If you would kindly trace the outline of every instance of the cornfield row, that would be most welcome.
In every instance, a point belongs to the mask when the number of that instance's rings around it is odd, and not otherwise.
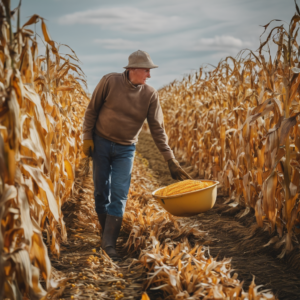
[[[300,12],[296,3],[296,13],[292,18],[287,29],[282,25],[269,29],[271,22],[263,27],[269,31],[267,38],[262,42],[256,54],[250,50],[243,50],[236,58],[228,57],[221,61],[213,71],[205,73],[202,67],[196,74],[187,76],[180,82],[175,81],[159,91],[165,118],[166,130],[170,140],[170,145],[174,150],[177,157],[190,163],[198,171],[199,175],[207,179],[218,179],[222,185],[223,193],[236,202],[245,206],[248,213],[252,207],[255,211],[256,219],[259,226],[268,225],[270,232],[276,231],[286,246],[281,255],[293,248],[292,239],[294,225],[299,222],[298,215],[300,208],[299,194],[300,188],[300,107],[299,88],[300,80],[299,47],[297,40],[299,28]],[[270,48],[276,46],[277,52],[272,60]]]
[[[46,294],[40,283],[41,275],[47,289],[50,285],[51,266],[46,245],[43,240],[44,236],[53,255],[60,255],[60,242],[66,240],[66,231],[61,210],[61,206],[72,191],[76,166],[78,166],[81,155],[81,124],[85,108],[89,100],[79,82],[84,82],[84,75],[77,63],[79,61],[74,51],[70,48],[72,54],[63,56],[59,52],[59,45],[51,39],[44,20],[37,15],[32,16],[27,23],[20,27],[20,6],[11,12],[9,0],[2,0],[0,4],[0,94],[0,219],[1,223],[0,234],[0,298],[19,299],[25,294],[31,299],[39,299]],[[35,33],[28,26],[41,22],[41,28],[46,46],[46,55],[38,55],[38,45]],[[12,15],[17,16],[16,33],[12,29]]]
[[[59,51],[61,46],[51,40],[44,19],[35,14],[21,28],[20,23],[20,5],[11,12],[10,0],[1,0],[0,5],[0,220],[0,299],[42,299],[51,286],[51,266],[48,254],[49,248],[53,256],[59,256],[61,242],[67,239],[61,206],[72,193],[76,170],[81,158],[81,132],[83,115],[89,100],[79,82],[85,83],[84,75],[78,64],[79,60],[73,50],[69,54],[62,56]],[[231,69],[226,59],[205,80],[200,73],[194,81],[190,78],[180,83],[174,83],[160,91],[166,118],[167,129],[175,152],[191,162],[207,178],[218,178],[223,184],[225,191],[233,198],[249,207],[255,207],[259,224],[267,222],[287,239],[287,249],[291,248],[292,231],[298,212],[299,173],[297,155],[299,147],[298,109],[299,105],[297,64],[295,30],[299,18],[298,13],[292,20],[288,33],[282,26],[277,28],[278,51],[276,61],[267,63],[261,54],[257,57],[252,53],[246,58],[232,61],[235,68]],[[137,186],[138,179],[128,195],[134,200],[144,199],[145,203],[130,200],[124,219],[124,230],[130,235],[125,245],[129,252],[141,252],[139,262],[149,274],[148,283],[166,294],[181,300],[194,293],[199,297],[228,297],[232,299],[261,298],[275,298],[270,294],[258,291],[253,282],[247,294],[242,289],[242,285],[234,275],[232,279],[229,260],[218,262],[206,255],[206,249],[197,244],[193,249],[184,237],[191,235],[200,237],[205,234],[184,221],[179,221],[159,208],[156,203],[146,197],[147,190]],[[38,55],[38,45],[35,32],[27,27],[40,22],[47,53],[43,56]],[[16,33],[12,29],[12,18],[16,15]],[[146,179],[139,179],[150,186]],[[181,237],[181,242],[172,240]]]

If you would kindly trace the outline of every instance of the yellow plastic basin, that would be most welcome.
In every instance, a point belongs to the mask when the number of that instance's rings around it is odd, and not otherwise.
[[[212,186],[198,190],[176,195],[168,196],[163,196],[155,195],[158,191],[164,188],[164,187],[156,190],[152,193],[153,197],[160,203],[162,207],[170,213],[175,216],[185,217],[192,216],[202,213],[210,209],[214,206],[217,196],[217,186],[219,183],[218,181],[208,180],[198,180],[205,182],[215,182]]]

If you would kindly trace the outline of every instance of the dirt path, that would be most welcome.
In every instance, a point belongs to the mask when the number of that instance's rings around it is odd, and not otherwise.
[[[267,232],[257,226],[255,220],[254,213],[250,211],[249,213],[241,217],[246,210],[242,207],[231,207],[224,203],[224,198],[219,197],[214,208],[207,212],[192,218],[196,224],[199,224],[200,229],[208,232],[206,244],[209,245],[211,255],[214,257],[218,256],[221,260],[224,257],[232,257],[232,267],[239,275],[239,279],[245,282],[244,286],[246,290],[255,275],[255,281],[258,285],[263,284],[266,289],[271,289],[277,296],[281,300],[296,300],[300,299],[300,269],[299,260],[296,255],[291,259],[285,258],[281,259],[277,258],[281,251],[271,246],[264,247],[269,241],[272,236]],[[162,156],[157,149],[149,133],[141,132],[137,146],[137,151],[149,161],[149,166],[154,172],[159,183],[163,186],[174,182],[170,176],[167,165],[164,161]],[[190,242],[196,242],[195,238],[191,238]]]

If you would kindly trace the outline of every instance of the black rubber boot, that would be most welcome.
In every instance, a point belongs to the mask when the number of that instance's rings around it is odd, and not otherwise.
[[[116,243],[121,227],[123,218],[109,215],[106,216],[105,228],[102,239],[102,248],[112,260],[120,261],[122,259],[121,258],[116,251]]]
[[[102,229],[102,236],[104,231],[106,219],[107,214],[98,214],[98,219]]]

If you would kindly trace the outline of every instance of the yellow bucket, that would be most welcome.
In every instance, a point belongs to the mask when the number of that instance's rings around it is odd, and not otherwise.
[[[198,180],[204,182],[213,182],[214,184],[206,188],[176,195],[168,196],[163,196],[155,195],[158,191],[164,188],[160,188],[156,190],[152,193],[153,197],[160,203],[162,207],[170,213],[175,216],[184,217],[193,216],[206,211],[212,208],[216,202],[217,194],[217,186],[219,183],[218,181],[208,180]]]

